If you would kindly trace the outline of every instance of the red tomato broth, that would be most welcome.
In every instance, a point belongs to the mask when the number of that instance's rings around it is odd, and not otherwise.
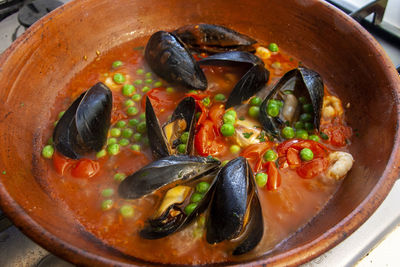
[[[74,178],[67,172],[62,175],[58,174],[54,168],[50,168],[48,177],[55,197],[67,205],[84,228],[105,243],[129,255],[155,262],[186,264],[201,264],[241,259],[230,255],[234,245],[229,242],[211,245],[206,242],[204,234],[200,237],[194,238],[193,233],[199,228],[197,219],[183,230],[158,240],[145,240],[138,235],[138,231],[144,226],[145,222],[153,214],[163,196],[157,193],[138,200],[126,200],[118,197],[118,182],[113,179],[114,174],[119,173],[130,174],[152,161],[152,157],[148,147],[143,146],[142,152],[131,151],[128,147],[122,148],[119,154],[115,156],[108,155],[99,159],[100,169],[95,176],[85,179]],[[294,169],[288,168],[278,168],[281,180],[278,188],[272,191],[265,187],[258,190],[264,218],[264,236],[259,245],[252,251],[241,257],[243,258],[263,254],[294,233],[318,213],[332,196],[340,184],[326,182],[321,174],[313,179],[301,179]],[[142,50],[134,50],[135,43],[131,42],[113,49],[93,62],[73,79],[65,90],[61,93],[56,106],[68,107],[72,100],[88,88],[99,81],[103,82],[117,72],[129,75],[131,82],[140,77],[135,71],[139,68],[145,69]],[[214,151],[201,153],[197,148],[197,153],[204,155],[211,154],[221,160],[231,159],[237,156],[230,153],[228,147],[236,142],[231,138],[223,137],[219,131],[218,119],[222,113],[209,114],[210,110],[217,108],[222,103],[214,101],[214,96],[222,92],[226,97],[244,72],[230,67],[221,67],[203,66],[211,90],[197,93],[199,97],[194,96],[198,102],[208,96],[212,103],[205,109],[206,113],[201,124],[197,126],[195,138],[201,139],[204,124],[208,127],[208,131],[214,130],[212,138]],[[150,98],[161,124],[165,122],[179,102],[188,92],[177,90],[172,93],[165,92],[167,85],[163,81],[163,86],[153,89],[146,93]],[[272,84],[287,71],[297,66],[298,62],[281,53],[274,54],[266,63],[266,67],[271,71],[271,78],[267,85]],[[111,89],[113,93],[113,123],[120,119],[129,119],[127,114],[123,111],[123,101],[127,98],[121,94],[121,85]],[[123,204],[131,204],[134,208],[134,217],[124,218],[118,211]],[[105,211],[101,210],[101,202],[106,199],[112,199],[114,203],[112,209]],[[101,190],[112,187],[114,196],[106,198],[101,195]],[[111,63],[116,60],[124,61],[124,65],[116,70],[111,68]],[[281,70],[271,70],[270,64],[276,61],[282,61]],[[141,101],[136,103],[139,113],[144,112],[143,97]],[[239,109],[238,117],[248,117],[246,109]],[[276,149],[276,145],[266,141],[266,147]],[[265,168],[265,164],[259,160],[259,168]],[[205,132],[202,139],[207,139],[209,134]],[[55,118],[60,110],[54,110]],[[262,158],[262,152],[258,155]]]

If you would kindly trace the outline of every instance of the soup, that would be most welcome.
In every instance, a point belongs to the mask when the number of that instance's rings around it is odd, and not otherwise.
[[[299,62],[282,51],[273,43],[266,47],[254,45],[256,52],[269,72],[269,80],[257,94],[237,105],[226,108],[227,101],[234,87],[248,71],[247,67],[232,65],[200,65],[208,83],[207,90],[185,90],[158,77],[147,64],[144,55],[144,47],[138,46],[138,41],[131,41],[98,56],[96,60],[74,78],[59,97],[52,110],[55,121],[49,123],[48,131],[44,133],[50,141],[44,145],[42,154],[48,161],[50,171],[49,180],[54,197],[66,204],[84,228],[103,243],[130,256],[157,263],[198,264],[234,261],[267,253],[305,225],[324,207],[340,185],[341,180],[351,167],[354,159],[347,152],[352,130],[346,125],[343,105],[329,88],[324,87],[323,103],[318,131],[313,123],[313,105],[305,95],[296,98],[301,114],[293,115],[296,119],[284,121],[279,133],[275,135],[265,130],[260,119],[264,100],[279,83],[284,75],[292,70],[295,78],[304,70]],[[165,198],[173,189],[183,185],[192,189],[181,213],[188,216],[193,212],[188,206],[196,208],[209,191],[201,189],[201,184],[212,189],[217,176],[238,157],[245,158],[252,171],[248,175],[262,209],[262,238],[253,248],[240,255],[233,255],[236,248],[241,241],[241,237],[216,243],[208,242],[207,233],[212,213],[208,207],[177,231],[160,238],[150,239],[142,234],[151,220],[160,216]],[[195,106],[192,154],[220,164],[215,171],[196,180],[182,183],[176,180],[134,199],[123,197],[119,187],[145,166],[156,160],[153,152],[155,136],[149,125],[147,98],[160,125],[168,125],[174,111],[182,100],[189,98],[194,100]],[[97,153],[87,153],[78,159],[70,159],[55,149],[51,135],[75,99],[99,81],[112,91],[111,126],[106,134],[106,143]],[[265,102],[266,117],[276,120],[281,117],[289,98],[295,95],[288,82],[283,84],[285,88]],[[186,153],[189,132],[186,124],[180,127],[174,125],[168,136],[175,136],[170,149],[178,155]],[[210,53],[196,52],[194,56],[197,60],[210,57]],[[217,197],[210,192],[210,199]],[[246,213],[244,217],[249,218],[252,214]],[[165,126],[162,131],[168,131]]]

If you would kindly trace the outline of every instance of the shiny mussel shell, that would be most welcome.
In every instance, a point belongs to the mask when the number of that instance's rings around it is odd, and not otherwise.
[[[112,94],[109,88],[104,84],[99,82],[78,97],[66,111],[57,124],[53,133],[53,139],[56,150],[65,156],[74,159],[80,158],[87,153],[94,152],[101,150],[107,139],[107,133],[110,126],[112,103]]]
[[[160,31],[153,34],[150,38],[145,49],[145,58],[147,63],[156,74],[167,81],[174,84],[193,89],[205,90],[207,87],[207,81],[203,72],[193,57],[182,42],[176,37],[170,33],[164,31]]]

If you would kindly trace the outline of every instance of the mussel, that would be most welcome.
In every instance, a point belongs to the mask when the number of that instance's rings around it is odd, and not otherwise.
[[[65,156],[74,159],[82,158],[85,154],[92,152],[100,151],[107,140],[107,135],[110,125],[112,105],[112,94],[109,88],[100,81],[78,97],[65,112],[58,122],[53,133],[53,140],[56,150]]]
[[[245,35],[223,26],[210,24],[195,24],[193,25],[187,25],[179,28],[172,33],[177,36],[191,49],[215,53],[234,50],[237,51],[255,51],[253,46],[257,41]]]
[[[247,71],[234,87],[226,103],[226,108],[241,104],[244,101],[248,99],[262,89],[269,79],[269,71],[264,68],[264,64],[262,60],[256,56],[248,52],[238,51],[229,51],[231,52],[220,53],[207,57],[199,61],[199,64],[204,65],[231,66],[244,67]]]
[[[203,72],[195,60],[186,47],[185,44],[172,34],[164,31],[158,31],[151,36],[145,48],[145,57],[146,61],[152,70],[160,77],[171,83],[194,89],[205,90],[207,87],[207,81]]]
[[[201,157],[185,155],[174,155],[172,156],[165,157],[147,165],[131,175],[125,178],[120,184],[118,190],[120,196],[124,198],[135,199],[151,193],[160,188],[173,182],[178,181],[182,182],[188,180],[192,181],[200,178],[216,170],[221,162],[212,158]]]
[[[195,127],[195,111],[196,107],[194,98],[190,97],[184,98],[178,105],[172,115],[170,120],[161,127],[149,98],[147,96],[146,101],[146,123],[150,146],[153,155],[156,159],[165,157],[170,155],[177,154],[177,148],[179,144],[184,144],[185,151],[183,151],[183,154],[191,154],[193,147],[193,139]],[[181,136],[185,133],[187,133],[186,143],[183,143]]]
[[[206,239],[208,243],[212,244],[221,242],[225,240],[235,240],[238,244],[232,254],[235,255],[241,255],[253,249],[260,241],[263,235],[263,220],[262,213],[253,174],[246,159],[242,157],[238,157],[225,165],[218,174],[215,186],[214,195],[210,206],[210,210],[208,216],[206,232]]]
[[[319,129],[324,92],[324,88],[322,80],[319,74],[313,70],[301,67],[288,71],[281,79],[280,79],[267,96],[262,103],[260,107],[260,121],[265,131],[277,138],[281,139],[280,133],[280,129],[288,125],[293,126],[293,123],[299,119],[301,109],[304,103],[311,103],[310,109],[309,118],[305,118],[305,121],[310,121],[315,129],[319,130]],[[279,103],[282,105],[275,114],[272,115],[271,108],[275,103]]]

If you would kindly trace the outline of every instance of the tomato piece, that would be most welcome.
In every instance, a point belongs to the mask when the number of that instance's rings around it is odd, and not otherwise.
[[[214,124],[216,132],[219,134],[217,135],[221,135],[220,131],[219,130],[223,124],[223,116],[225,112],[225,110],[224,105],[220,104],[218,104],[212,106],[209,111],[209,117]]]
[[[248,161],[254,172],[257,172],[262,169],[263,156],[266,151],[272,147],[272,143],[270,142],[262,142],[264,143],[250,145],[243,150],[240,155],[246,158]]]
[[[71,175],[75,177],[86,178],[88,178],[94,176],[99,171],[100,167],[100,166],[99,162],[87,159],[79,159],[73,167],[71,171]]]
[[[284,156],[286,156],[287,152],[290,147],[296,143],[300,142],[303,140],[301,139],[292,139],[285,141],[278,145],[277,150],[278,155],[279,157]]]
[[[281,185],[281,177],[277,168],[274,162],[267,162],[265,165],[267,170],[268,178],[267,185],[267,189],[270,190],[274,191],[275,190]]]
[[[210,155],[215,156],[222,154],[224,154],[227,148],[227,145],[222,137],[219,136],[215,133],[213,121],[206,119],[201,126],[198,132],[195,136],[194,144],[197,151],[201,156],[206,156]]]
[[[326,158],[314,158],[314,159],[310,161],[304,162],[302,164],[296,171],[299,176],[305,179],[311,179],[325,171],[328,166],[329,162]]]
[[[57,173],[61,175],[63,175],[66,170],[71,164],[71,162],[72,160],[65,157],[60,154],[61,153],[55,152],[53,156],[53,166],[54,166]]]
[[[177,92],[172,93],[168,93],[164,87],[158,87],[152,89],[145,94],[150,98],[154,110],[156,114],[157,115],[163,111],[173,111],[181,100],[182,100],[184,96],[185,96],[183,92],[175,91]],[[142,110],[146,109],[145,108],[146,98],[147,97],[143,96],[142,101]]]
[[[201,114],[198,120],[197,121],[197,125],[196,125],[197,127],[201,125],[206,120],[208,116],[208,109],[203,105],[202,101],[200,101],[196,100],[196,103],[200,110]]]
[[[299,155],[299,151],[298,150],[291,147],[290,147],[287,152],[287,161],[290,167],[292,168],[296,168],[300,166],[301,164],[301,160]]]
[[[288,152],[289,148],[293,148],[299,151],[304,148],[308,148],[312,150],[314,154],[314,157],[323,157],[327,156],[328,149],[322,144],[321,143],[310,140],[296,139],[292,139],[282,143],[277,147],[277,151],[279,156],[285,156]]]

